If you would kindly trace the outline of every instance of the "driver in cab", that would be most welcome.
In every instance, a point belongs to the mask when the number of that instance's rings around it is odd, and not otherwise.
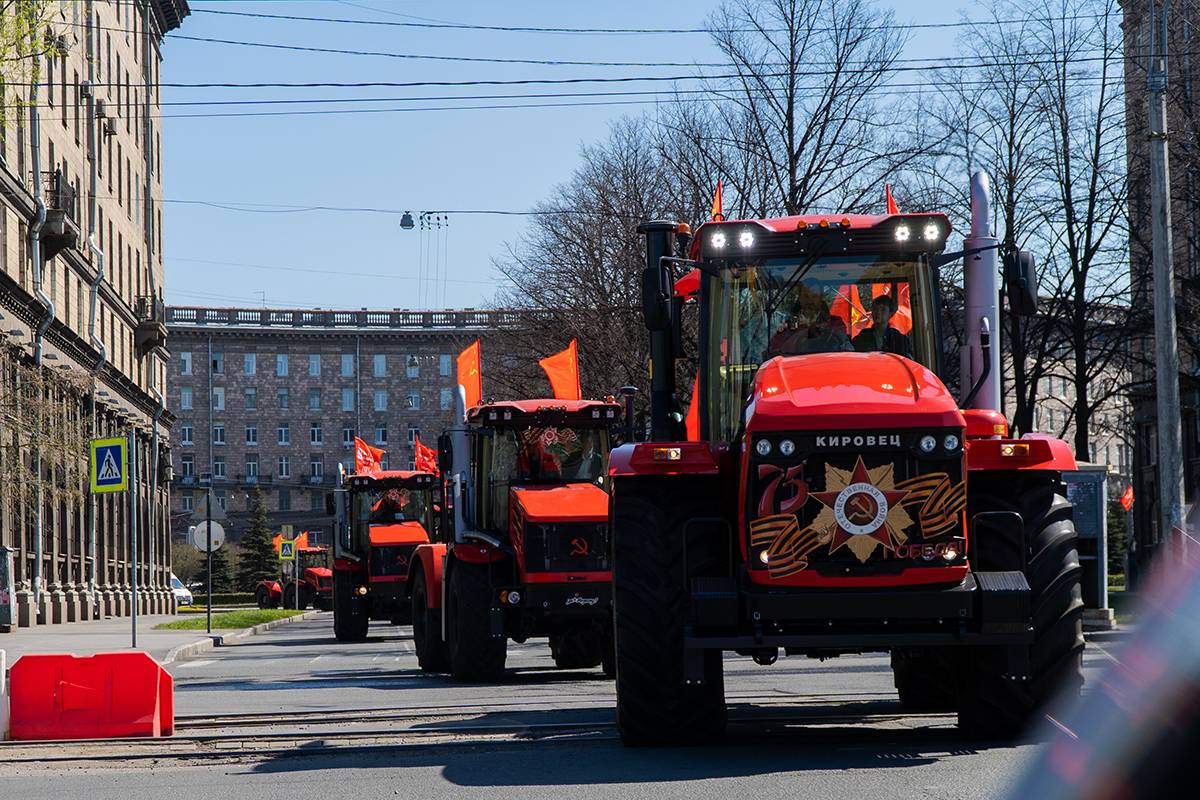
[[[861,331],[853,340],[854,349],[860,352],[885,352],[912,358],[912,351],[909,337],[893,327],[890,323],[897,310],[896,300],[889,295],[880,294],[872,300],[872,326]]]

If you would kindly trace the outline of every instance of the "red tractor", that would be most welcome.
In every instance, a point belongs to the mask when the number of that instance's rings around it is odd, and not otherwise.
[[[293,578],[291,563],[284,567],[278,580],[261,580],[256,587],[256,600],[259,608],[307,608],[310,604],[321,611],[329,611],[333,606],[333,584],[332,573],[329,567],[329,552],[327,547],[301,545],[296,550],[297,564],[300,568],[299,595],[299,605],[296,596],[297,585]]]
[[[335,517],[335,557],[333,579],[334,631],[338,641],[362,641],[366,639],[370,620],[389,620],[394,624],[406,623],[409,610],[407,586],[414,549],[430,541],[429,532],[433,530],[435,477],[432,473],[409,471],[381,471],[342,477],[342,490],[329,494],[329,509]]]
[[[466,421],[439,437],[439,457],[445,477],[447,502],[439,541],[416,548],[410,579],[415,649],[423,671],[448,672],[457,680],[492,681],[504,674],[508,638],[518,642],[546,635],[556,665],[567,670],[601,666],[612,675],[611,600],[608,530],[607,469],[610,431],[621,418],[620,404],[613,400],[531,400],[484,403],[464,412],[460,396],[459,418]]]
[[[1082,608],[1075,530],[1061,475],[1076,465],[1066,443],[1040,434],[1011,439],[1000,408],[998,351],[989,341],[999,322],[999,242],[989,234],[988,179],[981,172],[972,181],[972,228],[961,253],[943,254],[951,224],[945,214],[812,215],[704,223],[692,238],[685,225],[646,222],[647,254],[642,300],[652,351],[651,441],[626,444],[610,455],[618,723],[626,744],[688,743],[719,738],[726,722],[723,652],[732,651],[767,666],[785,655],[825,659],[848,653],[889,652],[899,699],[907,707],[956,708],[960,727],[975,736],[1016,736],[1058,688],[1081,686]],[[682,299],[676,293],[677,269],[698,280],[699,339],[695,426],[689,436],[674,397]],[[937,269],[962,257],[966,261],[961,400],[944,384]],[[1030,254],[1005,251],[1002,258],[1012,314],[1030,314],[1037,308],[1036,275]]]

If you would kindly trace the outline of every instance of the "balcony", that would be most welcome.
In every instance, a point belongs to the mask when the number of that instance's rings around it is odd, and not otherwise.
[[[42,256],[47,261],[66,249],[76,246],[80,237],[75,189],[63,178],[60,169],[44,174],[45,201],[47,205],[47,217],[39,235],[42,248]]]
[[[264,474],[260,473],[256,475],[250,475],[240,474],[236,475],[236,483],[249,486],[256,486],[271,485],[273,482],[273,476],[269,474]]]
[[[136,314],[138,321],[135,331],[135,348],[138,356],[141,357],[158,348],[165,348],[167,341],[166,313],[165,304],[159,299],[152,295],[141,296],[137,299]]]

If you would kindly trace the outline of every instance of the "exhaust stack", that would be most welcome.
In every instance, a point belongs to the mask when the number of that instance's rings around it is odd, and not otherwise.
[[[971,408],[989,409],[1002,412],[1000,394],[999,299],[998,240],[992,233],[990,223],[990,178],[982,169],[973,175],[971,181],[971,226],[969,235],[964,242],[964,250],[970,254],[964,260],[965,317],[964,321],[966,340],[961,351],[961,372],[960,387],[965,391],[984,378],[969,404]],[[993,333],[996,345],[988,348],[989,367],[985,369],[983,341],[986,330]]]

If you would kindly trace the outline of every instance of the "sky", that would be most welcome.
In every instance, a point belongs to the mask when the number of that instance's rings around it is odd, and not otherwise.
[[[491,262],[526,229],[526,216],[461,213],[472,210],[523,212],[551,194],[578,166],[580,146],[603,138],[614,119],[653,110],[654,96],[603,98],[463,99],[472,96],[578,91],[669,91],[669,82],[612,85],[329,88],[193,88],[166,86],[163,90],[164,210],[167,303],[227,307],[407,308],[477,308],[489,305],[501,281]],[[472,81],[695,74],[693,67],[659,67],[504,64],[326,53],[222,43],[203,39],[382,53],[501,59],[697,63],[721,60],[705,34],[603,34],[543,33],[408,27],[393,23],[446,22],[477,25],[588,28],[701,28],[718,2],[607,0],[603,2],[412,2],[408,0],[276,0],[272,2],[189,0],[193,12],[163,45],[163,84]],[[900,23],[932,23],[958,20],[957,4],[895,0],[880,5],[894,10]],[[953,30],[914,30],[905,57],[953,56]],[[220,11],[365,20],[391,26],[256,18],[215,13]],[[254,104],[250,100],[388,98],[378,103]],[[402,212],[438,212],[427,231],[401,229]],[[556,108],[461,108],[465,106],[581,104]]]

